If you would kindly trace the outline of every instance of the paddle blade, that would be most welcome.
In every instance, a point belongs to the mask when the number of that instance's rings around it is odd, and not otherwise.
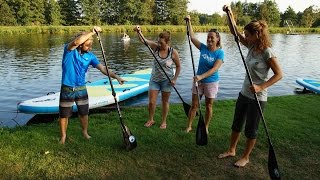
[[[131,132],[128,128],[128,127],[124,125],[125,129],[122,128],[122,130],[124,141],[126,148],[127,152],[128,151],[132,150],[137,147],[137,142],[135,136],[133,136]]]
[[[184,102],[183,101],[183,105],[186,116],[188,117],[189,113],[189,111],[191,107],[190,105]]]
[[[279,180],[281,179],[280,174],[280,173],[277,162],[274,150],[272,145],[270,143],[269,150],[268,165],[269,175],[272,180]]]
[[[200,114],[199,119],[196,131],[196,144],[199,145],[204,146],[202,145],[207,145],[208,141],[207,138],[207,134],[204,119],[203,121],[203,117],[201,113]]]

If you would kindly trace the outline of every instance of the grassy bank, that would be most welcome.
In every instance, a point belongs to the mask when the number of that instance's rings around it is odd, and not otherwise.
[[[171,105],[167,130],[159,129],[160,110],[158,106],[155,118],[158,123],[149,129],[142,126],[147,119],[147,107],[122,108],[122,114],[128,126],[137,138],[138,147],[129,153],[124,150],[119,124],[119,119],[116,110],[97,114],[90,114],[89,132],[93,137],[88,141],[83,139],[80,132],[80,128],[77,118],[70,121],[68,132],[68,139],[65,145],[58,144],[59,129],[57,122],[38,124],[12,129],[0,129],[0,179],[93,179],[268,179],[267,159],[268,155],[268,146],[262,123],[260,127],[258,141],[251,157],[251,161],[245,168],[236,168],[231,165],[244,150],[245,138],[240,139],[237,157],[220,160],[216,158],[218,154],[226,150],[229,144],[229,138],[235,102],[234,100],[215,101],[214,110],[214,118],[210,125],[209,142],[207,146],[196,146],[195,141],[195,132],[188,133],[182,132],[186,125],[186,118],[181,104]],[[319,104],[320,100],[320,95],[301,95],[297,96],[270,97],[265,113],[266,120],[276,153],[279,166],[283,179],[315,179],[320,176],[319,164],[320,134],[319,136],[320,122]],[[193,125],[195,130],[197,118]]]
[[[81,31],[86,31],[91,30],[92,26],[0,26],[0,34],[54,34],[71,33],[75,33]],[[187,31],[185,26],[162,25],[158,26],[148,25],[142,25],[141,27],[143,32],[160,32],[164,30],[167,30],[171,32],[183,32]],[[130,25],[119,25],[117,26],[102,26],[103,32],[133,32],[134,25],[128,26]],[[213,28],[217,28],[221,32],[229,32],[228,26],[193,26],[194,32],[206,32]],[[320,28],[295,28],[295,32],[302,34],[315,33],[320,34]],[[271,33],[281,33],[286,34],[289,28],[283,27],[272,27],[269,29]]]

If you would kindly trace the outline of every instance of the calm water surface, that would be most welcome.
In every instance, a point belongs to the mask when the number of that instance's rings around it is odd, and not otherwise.
[[[63,51],[63,44],[71,39],[73,35],[0,35],[0,72],[1,76],[0,87],[1,96],[0,103],[0,126],[9,126],[17,122],[33,117],[22,113],[16,114],[17,103],[29,99],[45,95],[50,92],[56,92],[60,90],[61,72],[61,62]],[[294,94],[294,89],[300,86],[295,83],[296,79],[301,77],[306,78],[320,79],[320,65],[319,58],[320,34],[300,35],[294,35],[272,34],[273,48],[277,56],[285,77],[275,85],[269,88],[269,96],[289,95]],[[121,74],[131,73],[137,70],[147,68],[152,66],[153,57],[146,46],[139,42],[136,34],[130,34],[131,40],[128,44],[123,44],[120,40],[120,34],[114,33],[102,33],[101,35],[107,58],[108,64],[116,73]],[[219,70],[221,75],[219,95],[217,99],[236,99],[245,75],[245,70],[236,44],[232,35],[222,33],[222,43],[225,54],[225,62]],[[188,41],[187,37],[185,33],[172,33],[172,46],[178,50],[181,59],[182,69],[176,87],[183,98],[185,102],[190,102],[193,71]],[[126,106],[142,105],[146,105],[148,101],[147,94],[146,94],[125,103]],[[91,68],[87,74],[87,81],[94,81],[104,77],[98,70]],[[92,50],[103,63],[99,44],[96,39]],[[199,56],[199,51],[192,45],[194,60],[197,68]],[[172,92],[171,103],[180,103],[181,101],[174,91]],[[201,42],[206,42],[206,33],[195,33]],[[146,38],[156,40],[157,38],[157,33],[145,34]],[[245,56],[247,51],[244,46],[242,50]]]

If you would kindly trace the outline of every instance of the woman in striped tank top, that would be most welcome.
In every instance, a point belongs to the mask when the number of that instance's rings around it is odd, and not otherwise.
[[[149,105],[148,103],[149,118],[145,125],[143,126],[147,127],[151,127],[155,122],[154,117],[156,106],[157,98],[160,91],[161,91],[162,103],[162,118],[160,126],[161,129],[166,129],[167,125],[166,120],[169,110],[169,99],[173,85],[174,87],[175,85],[181,69],[180,64],[179,54],[175,49],[170,46],[170,32],[166,31],[160,33],[157,42],[145,39],[143,35],[139,26],[136,26],[134,30],[140,33],[141,35],[146,41],[150,47],[153,51],[157,60],[154,59],[150,82],[149,83]],[[142,40],[139,35],[140,42],[144,43],[143,38]],[[174,66],[175,64],[176,72],[173,71]],[[170,79],[170,82],[165,74],[166,73]],[[159,63],[161,66],[160,68]],[[165,72],[164,74],[163,69]]]

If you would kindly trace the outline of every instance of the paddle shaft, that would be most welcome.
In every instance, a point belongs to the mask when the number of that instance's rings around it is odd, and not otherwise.
[[[146,45],[153,56],[160,68],[165,75],[167,79],[168,79],[171,84],[172,82],[171,80],[165,71],[156,57],[154,53],[149,45],[146,41],[144,37],[142,35],[140,31],[137,31],[139,36],[144,42],[145,46]],[[179,93],[175,86],[172,86],[183,103],[185,104],[184,100],[183,99]]]
[[[126,132],[126,128],[123,122],[121,113],[119,104],[116,98],[116,93],[113,86],[112,79],[111,79],[107,64],[105,53],[103,47],[101,40],[100,33],[95,30],[96,34],[97,34],[98,40],[100,44],[100,49],[101,47],[102,54],[104,61],[107,73],[107,74],[110,84],[112,90],[112,94],[114,98],[117,108],[117,110],[120,120],[121,126],[124,132],[125,130]]]
[[[191,56],[193,71],[194,76],[196,76],[195,69],[195,67],[194,62],[192,49],[191,45],[189,26],[190,25],[188,21],[189,20],[186,20],[187,32],[187,34],[189,45]],[[199,113],[201,114],[201,108],[200,97],[198,89],[198,82],[195,82],[195,86],[197,94],[199,106]],[[203,116],[199,116],[201,117]]]
[[[207,145],[208,139],[207,141],[208,136],[207,134],[206,125],[203,119],[203,117],[201,111],[201,105],[199,92],[198,87],[198,82],[195,82],[195,86],[197,94],[198,101],[199,107],[198,105],[199,111],[199,117],[196,134],[196,144],[199,145]],[[186,18],[187,34],[189,45],[191,55],[192,65],[193,69],[194,77],[196,76],[193,55],[190,39],[190,35],[189,26],[190,25],[188,20]]]
[[[257,93],[253,93],[254,95],[255,100],[257,104],[258,109],[260,114],[267,137],[269,145],[269,164],[271,160],[272,161],[274,168],[273,166],[273,170],[277,170],[277,172],[275,173],[279,173],[278,171],[278,167],[276,158],[274,150],[270,137],[268,130],[263,113],[260,103],[258,99]],[[246,73],[249,79],[250,85],[253,86],[253,81],[250,73],[246,62],[245,61],[244,56],[241,49],[239,41],[239,37],[236,30],[235,26],[232,21],[231,18],[230,11],[231,10],[227,9],[227,15],[233,29],[235,40],[239,49],[242,60],[243,63],[246,71]],[[280,179],[280,174],[277,174],[279,176],[275,177],[272,176],[272,180],[273,178],[277,179]],[[270,172],[270,168],[269,171],[270,176],[271,176]],[[274,174],[275,172],[271,173]]]

